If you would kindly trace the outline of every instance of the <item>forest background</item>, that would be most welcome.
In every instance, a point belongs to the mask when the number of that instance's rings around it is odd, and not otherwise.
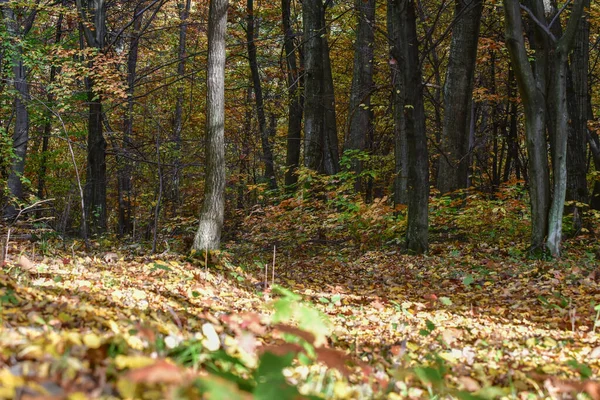
[[[273,284],[277,255],[284,266],[280,279],[301,292],[315,280],[332,284],[334,297],[317,297],[327,311],[340,305],[340,293],[360,293],[360,307],[347,312],[361,316],[369,284],[380,287],[372,314],[389,309],[411,314],[410,307],[468,307],[472,302],[449,298],[454,286],[468,293],[476,287],[482,299],[497,298],[488,292],[514,279],[548,280],[557,286],[533,285],[539,307],[561,311],[559,319],[541,313],[550,328],[595,334],[599,296],[595,289],[600,197],[600,125],[597,120],[600,5],[589,1],[408,0],[194,1],[188,0],[105,1],[101,0],[19,1],[4,0],[0,2],[0,179],[4,237],[0,261],[37,276],[51,252],[65,266],[94,263],[90,251],[125,270],[150,253],[185,254],[192,246],[204,265],[229,269],[228,276],[270,293],[271,287],[263,273],[265,259],[271,259]],[[446,379],[445,366],[376,378],[419,380],[426,390]],[[471,393],[507,383],[504,374],[490,380],[452,382]],[[598,399],[597,385],[554,382],[561,392],[584,391]],[[414,303],[391,299],[404,287],[409,294],[427,278],[432,278]],[[583,368],[592,349],[587,349],[570,364],[584,379],[594,375]],[[421,336],[437,337],[435,316],[422,317]],[[389,271],[381,275],[359,263],[348,268],[346,277],[336,275],[356,258]],[[519,309],[496,304],[490,309],[508,318]],[[571,277],[586,286],[581,296],[573,294]],[[341,347],[358,353],[359,346],[340,336]],[[323,356],[327,365],[346,362],[345,356]],[[455,342],[458,332],[447,330],[440,343]],[[284,300],[294,304],[300,299],[280,288]],[[406,352],[406,341],[385,351]],[[388,353],[376,355],[396,369]],[[5,286],[18,291],[7,274]],[[212,258],[205,251],[226,249]],[[386,391],[379,380],[374,391]]]

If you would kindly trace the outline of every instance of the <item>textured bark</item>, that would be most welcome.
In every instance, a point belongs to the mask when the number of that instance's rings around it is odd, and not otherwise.
[[[323,48],[323,41],[321,37],[324,33],[321,26],[323,8],[321,0],[304,0],[303,5],[303,15],[305,70],[305,82],[304,94],[305,98],[304,109],[305,118],[304,123],[304,165],[313,170],[323,172],[323,156],[325,117],[322,99],[323,94],[322,90],[324,73],[322,60]]]
[[[284,47],[286,56],[287,68],[288,102],[288,126],[286,156],[286,164],[285,183],[286,187],[293,188],[297,182],[296,171],[299,165],[300,160],[302,117],[302,98],[299,89],[300,86],[296,55],[296,48],[293,31],[291,27],[290,14],[290,0],[282,0],[282,22],[284,34]]]
[[[276,189],[277,185],[274,167],[274,159],[271,145],[269,139],[269,130],[267,125],[264,107],[264,102],[261,82],[257,60],[257,50],[255,42],[255,38],[258,32],[255,32],[255,22],[253,4],[254,0],[247,0],[247,22],[246,33],[248,57],[256,106],[259,128],[259,132],[263,153],[263,160],[265,168],[265,179],[268,181],[270,189]]]
[[[530,64],[523,37],[520,5],[518,0],[503,0],[505,17],[506,42],[525,112],[525,125],[527,148],[529,156],[528,174],[529,180],[529,190],[531,202],[532,226],[532,235],[531,239],[532,249],[539,249],[543,247],[547,229],[547,219],[550,202],[549,175],[547,156],[547,144],[545,134],[545,110],[544,97],[537,79],[542,71],[538,69],[538,77],[535,76]]]
[[[406,237],[407,250],[412,253],[419,254],[428,251],[428,210],[429,188],[429,174],[427,140],[425,126],[425,117],[423,99],[423,88],[416,24],[416,17],[414,4],[413,0],[397,0],[400,11],[401,60],[400,64],[403,83],[403,104],[408,152],[408,189],[409,193],[408,204],[408,223]]]
[[[209,8],[208,37],[207,90],[206,131],[206,177],[204,193],[204,198],[200,215],[199,227],[195,236],[193,248],[199,251],[206,250],[214,250],[219,248],[224,218],[225,163],[224,150],[224,137],[225,101],[224,90],[226,54],[225,49],[227,16],[228,0],[211,0]]]
[[[588,97],[589,39],[589,25],[588,16],[584,16],[580,22],[571,59],[570,71],[571,83],[567,85],[567,92],[570,117],[572,121],[569,125],[567,149],[567,199],[581,203],[587,203],[589,199],[586,175],[586,155],[588,111],[587,105]],[[581,215],[577,206],[572,206],[571,210],[573,214],[574,228],[578,231],[582,226]],[[586,1],[586,6],[589,7],[589,1]]]
[[[335,104],[335,97],[331,63],[328,41],[326,32],[325,9],[321,14],[322,19],[321,23],[322,31],[321,39],[323,43],[322,49],[323,75],[323,80],[322,84],[323,92],[322,100],[325,114],[324,129],[323,164],[323,172],[328,175],[332,175],[339,172],[339,154],[336,117]]]
[[[469,138],[471,130],[471,105],[474,76],[477,53],[477,45],[483,5],[483,0],[455,0],[455,16],[456,22],[453,28],[449,59],[444,90],[444,119],[441,142],[442,153],[438,170],[437,187],[441,193],[451,192],[468,186],[468,175],[470,162],[469,151]]]
[[[339,165],[338,144],[335,117],[335,105],[330,60],[325,25],[324,7],[322,0],[308,0],[303,3],[303,9],[305,65],[305,122],[304,126],[305,136],[305,166],[322,173],[333,174],[339,171]]]
[[[553,52],[554,73],[551,78],[553,90],[550,94],[556,105],[556,117],[554,131],[554,144],[552,156],[554,177],[554,188],[548,223],[548,236],[546,244],[552,255],[556,257],[560,256],[562,236],[562,220],[567,188],[567,142],[569,126],[569,115],[567,105],[567,63],[569,53],[573,45],[581,18],[583,14],[583,0],[579,0],[575,3],[564,34],[560,38]]]
[[[374,44],[375,14],[375,0],[355,0],[355,12],[357,13],[358,25],[354,49],[353,77],[350,98],[349,109],[350,117],[348,121],[347,136],[344,146],[344,150],[355,150],[364,151],[367,146],[367,139],[372,135],[373,125],[373,113],[371,109],[371,94],[373,90],[373,66]],[[352,163],[352,169],[357,177],[355,190],[360,192],[362,185],[360,175],[362,171],[362,162],[356,158]]]
[[[399,4],[397,0],[387,0],[387,20],[392,88],[391,99],[394,124],[394,153],[395,165],[394,169],[395,173],[394,178],[394,205],[408,204],[408,147],[407,143],[403,105],[403,94],[404,92],[402,74],[402,69],[400,63],[403,56],[402,52],[401,19]]]

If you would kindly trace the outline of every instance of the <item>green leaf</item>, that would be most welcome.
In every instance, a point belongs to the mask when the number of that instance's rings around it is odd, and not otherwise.
[[[447,306],[449,306],[453,304],[451,300],[447,297],[440,297],[439,299],[441,303]]]
[[[463,278],[463,285],[467,287],[469,287],[474,281],[474,279],[472,275],[470,273]]]
[[[254,399],[259,400],[279,400],[292,399],[298,397],[299,393],[295,387],[289,385],[286,378],[283,374],[283,369],[291,366],[295,356],[293,353],[289,353],[284,356],[278,356],[267,352],[261,357],[259,366],[255,374],[255,378],[257,386],[253,394]]]

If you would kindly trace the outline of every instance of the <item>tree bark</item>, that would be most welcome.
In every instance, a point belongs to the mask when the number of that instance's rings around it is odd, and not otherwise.
[[[580,21],[582,17],[584,4],[583,0],[579,0],[575,3],[564,34],[560,38],[554,50],[554,76],[552,76],[553,90],[551,94],[557,107],[554,131],[554,144],[552,157],[554,177],[554,185],[553,197],[550,209],[548,235],[546,245],[554,257],[560,256],[562,236],[562,220],[567,188],[567,144],[569,125],[569,116],[567,104],[567,68],[568,56],[574,42]]]
[[[183,107],[185,94],[184,90],[186,69],[188,19],[191,7],[191,0],[184,0],[185,3],[178,1],[180,23],[179,32],[178,58],[177,73],[179,81],[177,84],[177,93],[173,126],[173,139],[175,154],[174,162],[174,167],[170,184],[169,199],[172,204],[173,213],[175,214],[181,202],[180,196],[181,164],[181,146],[183,126]]]
[[[224,220],[225,159],[224,154],[224,140],[225,100],[224,92],[226,55],[225,48],[228,0],[211,0],[209,7],[208,37],[207,90],[206,128],[206,176],[203,205],[200,215],[199,227],[195,236],[193,247],[197,251],[218,249],[220,245],[221,233]]]
[[[87,225],[91,233],[101,233],[105,231],[107,222],[106,197],[107,176],[106,171],[106,141],[103,134],[102,115],[102,100],[100,94],[95,92],[93,78],[89,77],[87,82],[89,113],[88,117],[87,166],[87,173],[85,189],[85,199],[86,215],[90,221]],[[94,47],[100,51],[104,50],[106,35],[106,3],[102,0],[76,0],[77,8],[83,22],[79,25],[89,47]],[[90,60],[90,71],[93,64]],[[88,22],[92,27],[88,26]]]
[[[394,171],[394,205],[408,204],[408,149],[403,104],[403,95],[404,91],[402,73],[401,61],[403,56],[402,52],[401,19],[401,13],[400,6],[397,0],[387,0],[387,23],[389,47],[390,59],[390,69],[392,85],[391,101],[394,124],[394,158],[395,162]]]
[[[259,126],[259,132],[263,153],[263,160],[265,167],[265,178],[269,184],[269,189],[276,189],[277,185],[274,167],[274,159],[271,145],[269,141],[269,130],[267,125],[264,107],[264,102],[262,88],[257,60],[257,50],[255,42],[255,35],[259,32],[255,32],[255,24],[253,0],[247,0],[247,24],[246,33],[248,57],[256,105],[257,114]]]
[[[24,199],[24,190],[22,180],[24,172],[29,138],[29,113],[27,106],[29,99],[29,85],[27,78],[28,71],[23,61],[23,52],[22,41],[31,28],[36,15],[35,10],[22,17],[21,12],[17,13],[13,8],[5,6],[1,2],[0,7],[1,15],[4,17],[8,34],[14,42],[14,48],[12,56],[13,72],[12,84],[15,90],[14,105],[15,123],[12,138],[12,160],[7,185],[11,197],[4,211],[4,217],[13,217],[17,215],[17,202]]]
[[[305,41],[305,122],[304,126],[305,136],[305,166],[321,173],[334,174],[339,171],[339,163],[337,133],[335,119],[335,107],[331,69],[325,26],[324,6],[322,0],[306,0],[303,4],[303,17]]]
[[[505,16],[505,26],[506,42],[518,87],[523,102],[525,113],[525,125],[527,148],[529,156],[528,173],[532,220],[532,233],[531,242],[533,250],[542,249],[547,231],[547,220],[550,201],[549,174],[547,156],[547,144],[545,134],[545,111],[544,94],[542,93],[530,64],[523,37],[520,4],[518,0],[503,0]]]
[[[449,59],[444,90],[444,121],[441,142],[442,154],[439,165],[437,183],[437,187],[442,194],[468,187],[468,175],[470,162],[469,151],[469,138],[471,130],[471,110],[472,94],[480,24],[483,6],[483,0],[455,0],[455,18],[456,22],[453,28]]]
[[[413,0],[397,0],[400,11],[401,63],[404,93],[403,94],[403,108],[408,149],[408,189],[409,193],[408,204],[408,223],[406,237],[407,250],[411,253],[420,254],[428,251],[428,211],[429,189],[429,174],[428,155],[423,98],[423,89],[422,76],[419,55],[419,44],[417,35],[415,5]]]
[[[585,15],[580,22],[571,58],[570,71],[570,82],[567,86],[569,113],[572,121],[569,125],[567,149],[567,200],[574,201],[578,203],[588,203],[589,197],[586,176],[587,125],[588,119],[588,97],[589,41],[590,29],[588,19],[589,15]],[[573,215],[574,228],[578,232],[582,225],[581,207],[575,205],[570,208]],[[589,1],[584,5],[589,8]]]
[[[373,113],[371,109],[371,94],[373,90],[373,67],[374,45],[375,12],[376,0],[355,0],[355,11],[357,15],[358,24],[354,52],[353,78],[350,97],[349,110],[350,116],[348,120],[347,138],[344,146],[345,150],[352,150],[365,151],[367,138],[371,137],[373,128]],[[356,157],[352,162],[351,167],[356,175],[355,191],[360,192],[362,187],[362,180],[360,176],[362,169],[362,161]]]
[[[292,189],[296,184],[298,178],[296,173],[300,160],[302,117],[302,97],[299,90],[300,86],[300,77],[298,72],[296,54],[296,47],[290,19],[290,0],[282,0],[282,22],[284,34],[284,47],[286,55],[287,69],[288,101],[288,126],[286,156],[285,186]]]

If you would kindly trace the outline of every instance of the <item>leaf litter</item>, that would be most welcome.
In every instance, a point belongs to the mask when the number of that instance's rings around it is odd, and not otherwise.
[[[334,398],[419,398],[441,396],[453,398],[574,398],[578,392],[600,400],[600,386],[596,381],[600,360],[600,342],[596,327],[600,300],[595,261],[589,259],[589,237],[568,242],[570,258],[546,261],[507,256],[505,249],[493,243],[435,241],[428,256],[408,256],[387,245],[369,251],[361,242],[339,240],[345,232],[330,225],[330,244],[315,243],[306,231],[299,240],[293,224],[279,225],[277,230],[263,228],[277,223],[268,210],[244,221],[246,233],[205,266],[203,259],[168,253],[157,256],[130,254],[126,247],[93,254],[55,250],[51,255],[39,255],[31,245],[11,245],[0,278],[0,398],[43,399],[112,398],[291,398],[296,396]],[[264,276],[265,264],[272,265],[273,244],[277,249],[276,273]],[[268,385],[283,385],[284,391],[271,393]],[[293,218],[278,209],[280,218]]]

